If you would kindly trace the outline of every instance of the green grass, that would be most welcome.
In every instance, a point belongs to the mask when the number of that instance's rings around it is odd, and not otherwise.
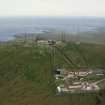
[[[105,50],[105,46],[103,45],[98,45],[90,44],[82,43],[79,45],[77,45],[73,43],[68,43],[67,45],[61,48],[66,54],[68,56],[70,57],[68,58],[71,58],[73,62],[77,65],[79,66],[77,67],[85,67],[94,68],[101,67],[99,68],[104,68],[105,62],[105,55],[104,57]],[[61,65],[63,62],[63,67],[64,65],[70,67],[68,68],[72,67],[72,65],[68,65],[66,64],[68,63],[64,64],[64,60],[62,56],[56,51],[57,60],[57,64],[59,62],[58,60],[60,59],[61,61],[60,60]],[[59,59],[57,58],[59,57]]]
[[[15,44],[1,44],[0,47],[0,105],[98,105],[96,95],[97,97],[97,93],[77,94],[62,95],[60,96],[56,95],[56,87],[55,80],[53,74],[51,63],[50,50],[47,48],[28,47],[18,46]],[[84,44],[79,45],[79,48],[87,59],[86,58],[86,62],[82,59],[80,53],[72,46],[76,46],[72,43],[70,43],[60,49],[63,49],[68,56],[70,55],[75,63],[82,66],[86,66],[87,61],[89,67],[94,67],[92,68],[100,67],[104,67],[104,58],[105,46]],[[56,51],[55,60],[56,66],[61,66],[65,67],[72,68],[72,65],[68,65],[64,60],[64,59],[62,55],[60,55],[58,51]]]

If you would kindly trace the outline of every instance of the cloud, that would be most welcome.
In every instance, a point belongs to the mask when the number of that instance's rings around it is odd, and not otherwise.
[[[69,15],[71,16],[76,15],[81,15],[79,16],[84,15],[89,16],[91,15],[96,16],[94,15],[99,16],[104,16],[105,14],[105,0],[0,0],[0,15],[46,15],[48,16],[55,15],[59,16],[58,15],[68,16],[66,15],[70,16]]]

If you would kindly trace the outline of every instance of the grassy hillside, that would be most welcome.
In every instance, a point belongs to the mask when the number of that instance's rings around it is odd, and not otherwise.
[[[0,44],[0,105],[105,105],[104,101],[105,95],[103,91],[99,93],[76,94],[60,95],[62,96],[56,95],[56,86],[55,86],[53,74],[51,66],[51,57],[49,48],[47,47],[44,48],[35,46],[33,47],[24,47],[23,45],[19,45],[19,46],[15,43],[9,43],[4,44]],[[105,46],[101,45],[96,45],[84,44],[76,45],[72,43],[69,43],[64,46],[59,48],[61,48],[69,57],[72,57],[73,63],[74,61],[77,65],[84,66],[92,67],[93,68],[100,67],[104,68],[105,63],[104,65],[105,57],[104,59],[105,50]],[[72,68],[72,65],[67,65],[67,64],[64,60],[62,55],[57,51],[55,51],[56,55],[55,56],[55,61],[56,65]]]

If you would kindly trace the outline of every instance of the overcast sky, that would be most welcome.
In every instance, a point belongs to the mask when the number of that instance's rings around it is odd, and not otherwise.
[[[34,16],[105,16],[105,0],[0,0],[0,16],[27,16],[25,15]]]

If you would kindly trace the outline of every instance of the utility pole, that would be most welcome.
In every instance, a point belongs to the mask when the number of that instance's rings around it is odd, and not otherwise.
[[[61,32],[61,41],[64,42],[66,41],[65,36],[65,32]]]
[[[56,42],[52,40],[50,41],[48,41],[50,49],[50,58],[51,68],[54,69],[55,63],[55,48],[54,47]]]

